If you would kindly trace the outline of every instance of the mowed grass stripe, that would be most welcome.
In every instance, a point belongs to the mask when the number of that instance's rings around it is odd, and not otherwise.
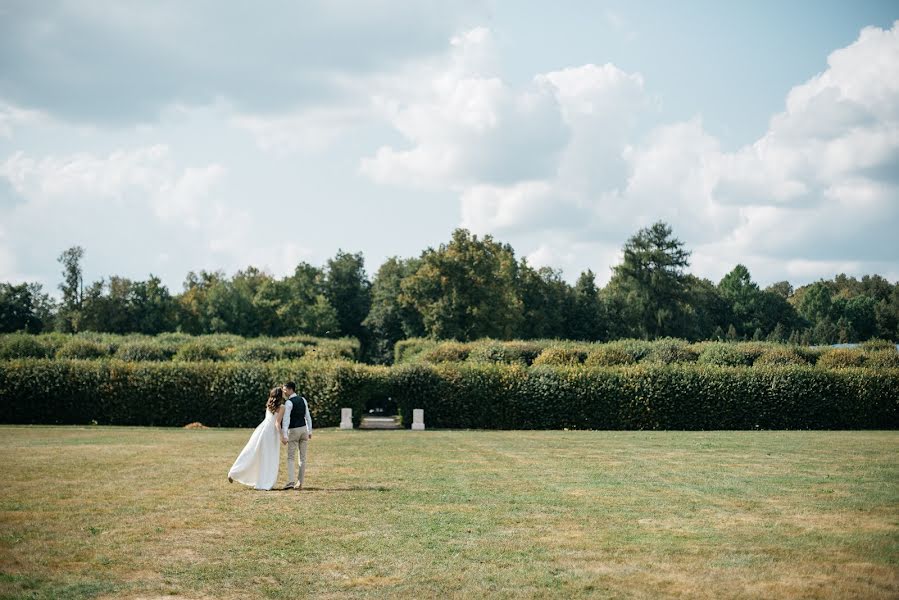
[[[249,430],[0,426],[0,459],[6,467],[0,494],[0,596],[18,598],[293,597],[636,597],[748,598],[752,597],[895,598],[899,592],[899,432],[760,431],[756,432],[442,431],[317,431],[310,446],[307,491],[257,492],[226,481],[226,471],[249,436]]]

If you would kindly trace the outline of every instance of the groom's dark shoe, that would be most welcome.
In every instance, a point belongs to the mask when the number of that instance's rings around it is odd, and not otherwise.
[[[228,478],[228,482],[231,483],[233,483],[233,481],[232,477],[229,476]]]
[[[295,484],[294,482],[290,482],[286,484],[283,489],[285,490],[292,489],[294,488]]]

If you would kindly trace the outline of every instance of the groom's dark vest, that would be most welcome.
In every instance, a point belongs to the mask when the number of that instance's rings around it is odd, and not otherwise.
[[[289,429],[300,427],[307,427],[307,424],[305,420],[306,405],[303,397],[297,395],[295,398],[291,399],[293,406],[290,417]]]

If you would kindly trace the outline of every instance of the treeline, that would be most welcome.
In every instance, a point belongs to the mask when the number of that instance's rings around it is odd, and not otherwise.
[[[113,276],[85,285],[82,279],[83,248],[67,249],[59,258],[63,271],[62,296],[58,304],[36,284],[0,284],[0,331],[112,332],[153,334],[176,331],[192,334],[230,333],[248,337],[302,335],[355,337],[361,341],[363,360],[390,363],[396,341],[414,337],[468,341],[483,338],[601,340],[674,337],[690,340],[760,340],[806,344],[828,344],[876,339],[899,340],[899,286],[876,274],[857,279],[843,274],[795,289],[787,280],[760,289],[744,265],[738,265],[717,283],[688,273],[690,253],[661,221],[636,233],[624,244],[622,264],[615,266],[608,285],[598,289],[593,271],[582,272],[574,285],[568,285],[557,268],[533,268],[507,244],[458,228],[448,243],[424,251],[418,258],[389,258],[369,280],[362,254],[340,251],[321,268],[302,262],[291,275],[280,279],[251,266],[229,278],[222,272],[189,273],[180,294],[172,294],[155,276],[141,282]]]

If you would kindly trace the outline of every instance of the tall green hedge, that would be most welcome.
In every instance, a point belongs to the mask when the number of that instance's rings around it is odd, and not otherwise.
[[[266,399],[271,387],[293,379],[298,385],[298,391],[308,399],[315,426],[334,426],[340,422],[340,407],[352,407],[358,420],[370,397],[385,394],[385,368],[367,367],[342,361],[277,362],[273,363],[189,362],[147,362],[21,359],[0,362],[0,423],[92,424],[180,426],[197,421],[209,426],[247,427],[257,425],[264,415]]]
[[[481,363],[410,364],[392,368],[367,366],[340,361],[303,361],[264,363],[204,362],[128,362],[122,361],[21,359],[0,362],[0,423],[112,424],[178,426],[195,421],[214,426],[254,426],[262,419],[268,388],[292,378],[308,401],[317,426],[337,426],[342,406],[352,408],[357,422],[370,400],[393,397],[409,427],[413,408],[424,408],[427,427],[506,429],[888,429],[899,429],[899,369],[840,368],[831,369],[809,366],[734,367],[692,364],[641,364],[619,367],[568,367]]]
[[[390,393],[399,405],[408,427],[413,408],[424,408],[426,426],[441,428],[533,429],[757,429],[895,429],[899,424],[899,370],[846,369],[830,370],[811,367],[728,367],[685,365],[646,365],[599,368],[571,367],[543,367],[527,369],[519,366],[485,365],[418,364],[396,367],[390,373]]]

